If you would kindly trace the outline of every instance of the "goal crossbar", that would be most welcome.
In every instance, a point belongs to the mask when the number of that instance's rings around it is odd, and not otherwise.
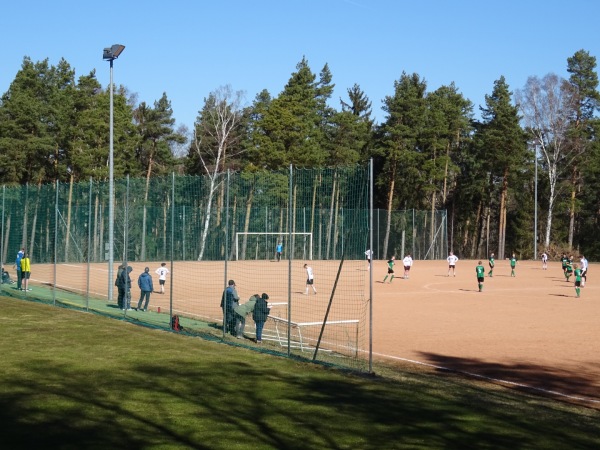
[[[240,259],[240,245],[239,241],[241,236],[252,236],[250,235],[259,236],[280,236],[281,239],[284,239],[290,236],[293,238],[297,236],[303,236],[308,237],[308,259],[311,260],[313,259],[313,232],[295,232],[291,233],[271,232],[235,232],[235,259],[238,260]]]

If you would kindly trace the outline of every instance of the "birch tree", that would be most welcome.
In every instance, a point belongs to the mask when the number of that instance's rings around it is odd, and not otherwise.
[[[239,141],[239,130],[241,126],[243,91],[232,92],[232,88],[228,85],[219,88],[213,92],[206,98],[204,107],[200,113],[194,127],[193,150],[198,160],[201,169],[208,179],[208,195],[205,208],[204,224],[201,237],[198,261],[203,259],[209,230],[213,201],[222,179],[222,175],[225,171],[227,160],[237,156],[241,151],[238,145]]]
[[[555,74],[548,74],[541,79],[535,76],[528,79],[523,90],[518,92],[516,97],[523,115],[523,121],[533,138],[536,149],[536,159],[538,147],[543,162],[542,167],[548,179],[548,206],[544,244],[547,249],[550,244],[551,240],[552,223],[555,205],[559,194],[558,184],[561,177],[570,166],[575,155],[568,144],[568,133],[570,125],[570,119],[573,115],[575,106],[575,98],[568,82]]]

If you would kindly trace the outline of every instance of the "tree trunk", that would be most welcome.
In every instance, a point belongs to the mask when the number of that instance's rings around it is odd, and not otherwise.
[[[331,193],[330,212],[328,226],[326,233],[327,238],[326,247],[326,252],[325,259],[330,259],[331,240],[332,238],[331,234],[332,230],[335,199],[336,186],[337,176],[337,172],[334,172],[333,180],[333,184]]]
[[[387,210],[387,219],[386,228],[383,245],[383,258],[386,259],[388,258],[388,248],[391,226],[391,219],[392,211],[393,199],[395,188],[395,184],[396,166],[394,162],[391,169],[390,181],[388,193]]]
[[[145,189],[143,207],[142,227],[141,240],[141,248],[140,257],[141,261],[146,261],[146,241],[147,219],[147,207],[149,191],[150,178],[152,173],[153,153],[151,152],[149,156],[149,160],[146,177]],[[127,223],[127,217],[124,222]]]
[[[251,210],[252,210],[253,199],[254,187],[253,183],[248,194],[248,198],[246,204],[246,209],[244,225],[244,231],[246,234],[249,230]],[[247,241],[248,235],[244,234],[241,253],[242,255],[242,260],[245,260],[246,258]]]
[[[506,220],[507,199],[508,187],[508,168],[505,167],[502,182],[502,186],[500,196],[499,221],[498,230],[498,252],[497,259],[504,259],[505,249]]]
[[[70,240],[69,238],[70,234],[70,230],[72,207],[72,199],[74,179],[73,173],[71,173],[69,184],[68,207],[67,213],[66,228],[66,236],[64,246],[65,244],[64,261],[66,262],[68,261],[69,245]]]

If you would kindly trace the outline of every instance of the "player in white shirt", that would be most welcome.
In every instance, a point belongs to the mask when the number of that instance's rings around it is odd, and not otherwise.
[[[413,264],[413,260],[410,254],[407,254],[403,260],[404,272],[404,277],[403,275],[404,280],[409,278],[409,273]]]
[[[450,276],[450,272],[452,271],[454,277],[455,275],[455,269],[456,263],[459,259],[455,254],[454,256],[453,252],[450,252],[448,258],[447,257],[448,265],[448,275],[446,276]]]
[[[581,287],[584,287],[587,280],[588,261],[583,254],[580,258],[581,279]]]
[[[314,282],[314,278],[313,269],[309,266],[307,264],[303,264],[307,274],[306,289],[304,295],[308,295],[309,291],[309,287],[312,287],[313,290],[315,295],[317,294],[316,287],[315,289]]]
[[[548,256],[546,252],[543,252],[541,256],[542,266],[543,270],[547,270],[547,268]]]
[[[170,273],[166,266],[166,263],[161,263],[161,267],[160,267],[154,272],[159,276],[160,294],[164,294],[166,280],[166,276]]]
[[[372,252],[369,248],[366,252],[365,250],[365,255],[367,262],[367,271],[370,270],[371,261],[372,257]]]

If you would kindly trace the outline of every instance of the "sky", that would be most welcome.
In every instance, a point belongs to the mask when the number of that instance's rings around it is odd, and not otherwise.
[[[165,92],[170,101],[177,124],[191,128],[208,95],[224,85],[245,93],[245,104],[250,105],[258,93],[266,88],[274,98],[281,92],[304,56],[316,76],[326,64],[330,67],[335,88],[330,104],[339,110],[339,98],[348,99],[347,90],[357,83],[371,101],[374,117],[378,123],[386,120],[381,101],[394,92],[394,84],[404,72],[417,74],[426,81],[428,93],[453,82],[460,92],[473,103],[476,118],[495,82],[503,75],[512,91],[523,89],[528,77],[555,73],[568,79],[567,59],[582,48],[600,60],[600,35],[597,28],[600,6],[599,0],[410,0],[195,0],[146,1],[128,0],[95,2],[58,0],[33,0],[26,2],[6,2],[2,7],[0,82],[0,95],[8,90],[27,55],[35,62],[46,59],[55,66],[63,57],[76,72],[76,78],[94,71],[103,87],[107,88],[110,78],[109,63],[102,59],[103,49],[117,43],[127,47],[113,65],[114,84],[125,86],[141,102],[153,105]]]

